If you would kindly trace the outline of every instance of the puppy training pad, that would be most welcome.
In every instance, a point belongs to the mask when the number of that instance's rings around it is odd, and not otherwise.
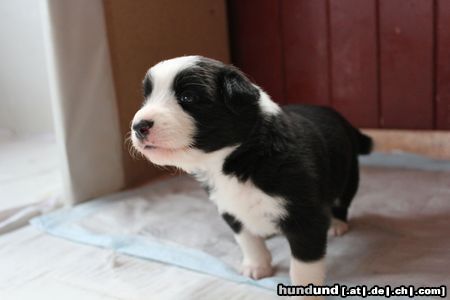
[[[271,237],[267,242],[273,256],[273,263],[277,270],[276,276],[259,280],[252,280],[238,274],[241,253],[233,238],[232,232],[218,214],[215,205],[207,200],[207,195],[194,180],[185,175],[140,188],[98,199],[33,219],[31,224],[53,235],[79,242],[111,249],[117,252],[171,264],[234,281],[274,289],[279,281],[288,284],[289,246],[282,236]],[[363,167],[361,187],[350,212],[351,231],[342,237],[331,237],[328,244],[327,271],[329,284],[338,283],[350,285],[392,285],[439,286],[450,282],[448,263],[450,259],[450,240],[447,235],[450,224],[450,200],[449,173],[441,170],[402,169],[397,166],[393,168]]]
[[[125,192],[97,199],[33,219],[31,224],[53,235],[84,243],[111,249],[117,252],[176,265],[192,270],[213,275],[237,282],[242,282],[273,289],[279,281],[287,284],[288,248],[287,243],[280,237],[272,238],[268,243],[272,251],[279,253],[283,252],[283,262],[275,255],[274,259],[279,266],[285,266],[280,278],[274,277],[255,281],[238,274],[240,259],[240,251],[234,240],[232,232],[221,218],[215,206],[207,198],[207,194],[193,179],[184,175]]]

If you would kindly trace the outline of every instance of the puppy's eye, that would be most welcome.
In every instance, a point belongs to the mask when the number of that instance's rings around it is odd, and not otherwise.
[[[185,91],[187,92],[183,92],[179,97],[179,101],[183,103],[190,103],[194,101],[195,101],[196,97],[196,95],[195,95],[191,92]]]

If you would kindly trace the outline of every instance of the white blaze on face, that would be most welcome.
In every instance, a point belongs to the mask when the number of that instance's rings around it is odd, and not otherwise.
[[[186,113],[178,103],[173,88],[173,82],[177,74],[181,71],[195,64],[200,59],[196,56],[186,56],[160,62],[148,71],[152,81],[152,91],[145,104],[135,115],[132,123],[134,124],[142,120],[155,122],[146,139],[142,144],[132,133],[132,138],[133,144],[137,150],[141,151],[148,159],[157,164],[169,164],[168,158],[180,151],[183,151],[192,144],[195,131],[195,122],[190,115]],[[152,148],[145,149],[144,146],[151,146]]]

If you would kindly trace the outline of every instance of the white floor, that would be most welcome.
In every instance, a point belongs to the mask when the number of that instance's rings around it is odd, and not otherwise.
[[[15,135],[10,131],[0,128],[0,234],[19,228],[27,224],[29,219],[40,214],[53,209],[58,206],[61,193],[62,182],[58,166],[58,160],[56,143],[52,134]]]
[[[52,197],[60,192],[61,182],[58,168],[57,151],[54,137],[50,134],[43,134],[23,136],[16,136],[6,130],[0,129],[0,211],[41,201]]]

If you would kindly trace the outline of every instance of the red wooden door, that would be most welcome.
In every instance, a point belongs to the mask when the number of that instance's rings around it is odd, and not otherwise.
[[[450,1],[446,0],[229,0],[229,14],[232,54],[233,62],[248,74],[280,103],[308,103],[332,106],[341,112],[357,126],[375,128],[450,129]]]

